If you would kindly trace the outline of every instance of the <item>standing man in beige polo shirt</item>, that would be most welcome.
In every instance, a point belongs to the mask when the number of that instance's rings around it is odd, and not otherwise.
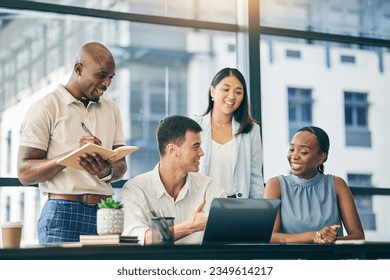
[[[79,158],[79,164],[83,167],[84,171],[68,168],[56,163],[57,159],[88,143],[93,143],[114,149],[125,144],[119,107],[110,99],[103,95],[110,85],[115,73],[116,66],[112,54],[103,44],[92,42],[84,45],[77,54],[71,77],[65,86],[59,85],[56,90],[31,106],[22,124],[21,136],[18,159],[18,178],[24,184],[30,184],[39,183],[40,190],[44,195],[48,195],[48,199],[43,208],[38,223],[38,238],[40,243],[51,243],[79,241],[79,234],[96,234],[96,219],[97,205],[101,199],[114,194],[110,182],[121,179],[127,170],[126,160],[123,159],[111,164],[102,160],[98,154],[85,154]],[[89,135],[80,123],[84,123],[90,132]]]

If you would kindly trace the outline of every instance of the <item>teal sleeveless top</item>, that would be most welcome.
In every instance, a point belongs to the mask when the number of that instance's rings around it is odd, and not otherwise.
[[[325,175],[318,172],[315,177],[308,179],[300,178],[294,175],[285,176],[281,175],[277,177],[279,179],[281,190],[281,224],[280,233],[299,233],[319,230],[326,226],[330,226],[336,224],[342,225],[334,186],[334,175]],[[342,226],[338,233],[339,237],[343,235]]]

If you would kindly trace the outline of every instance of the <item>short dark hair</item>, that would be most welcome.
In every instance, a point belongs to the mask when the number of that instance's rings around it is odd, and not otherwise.
[[[177,115],[173,115],[165,118],[161,120],[157,128],[156,135],[158,148],[160,155],[164,155],[166,147],[169,143],[174,143],[180,147],[185,140],[185,135],[187,131],[195,132],[196,133],[200,133],[202,130],[201,126],[194,120],[188,117],[184,116]]]
[[[314,126],[305,126],[307,127],[303,127],[296,132],[304,131],[309,132],[315,135],[321,152],[328,154],[329,153],[330,141],[328,136],[326,132],[322,129],[318,127]]]
[[[251,112],[249,104],[249,100],[246,83],[245,79],[243,75],[239,70],[235,68],[231,68],[227,67],[220,70],[214,77],[211,83],[211,86],[215,87],[225,78],[229,76],[233,76],[237,78],[241,83],[243,87],[244,94],[243,95],[243,99],[241,103],[239,108],[235,111],[233,115],[235,120],[241,124],[238,130],[237,135],[243,133],[249,133],[253,127],[253,124],[255,121],[251,114]],[[208,106],[204,115],[208,114],[213,108],[214,102],[211,96],[210,88],[209,90],[208,99]]]

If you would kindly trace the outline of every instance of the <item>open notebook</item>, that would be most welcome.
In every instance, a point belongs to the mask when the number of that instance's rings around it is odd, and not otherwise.
[[[80,170],[84,170],[79,164],[76,157],[79,157],[85,153],[89,154],[96,153],[100,155],[104,161],[107,160],[112,163],[138,150],[140,148],[136,146],[121,146],[114,150],[109,149],[102,146],[91,143],[88,143],[83,146],[77,149],[63,157],[57,160],[57,163],[65,166]]]
[[[260,243],[269,243],[271,236],[276,216],[280,203],[280,199],[243,199],[221,198],[215,198],[212,202],[205,230],[202,244],[237,244]]]

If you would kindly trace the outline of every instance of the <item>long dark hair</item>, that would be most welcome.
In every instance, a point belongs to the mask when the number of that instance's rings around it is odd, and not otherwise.
[[[214,77],[212,81],[210,86],[216,87],[223,79],[229,76],[235,76],[241,83],[243,87],[244,94],[243,99],[239,107],[233,114],[234,120],[240,123],[240,127],[236,134],[237,135],[241,133],[249,133],[253,127],[253,123],[256,122],[252,116],[250,110],[246,83],[244,77],[240,71],[234,68],[224,68],[217,73]],[[208,102],[208,107],[204,115],[208,114],[213,109],[214,101],[212,100],[210,88],[209,87]]]

